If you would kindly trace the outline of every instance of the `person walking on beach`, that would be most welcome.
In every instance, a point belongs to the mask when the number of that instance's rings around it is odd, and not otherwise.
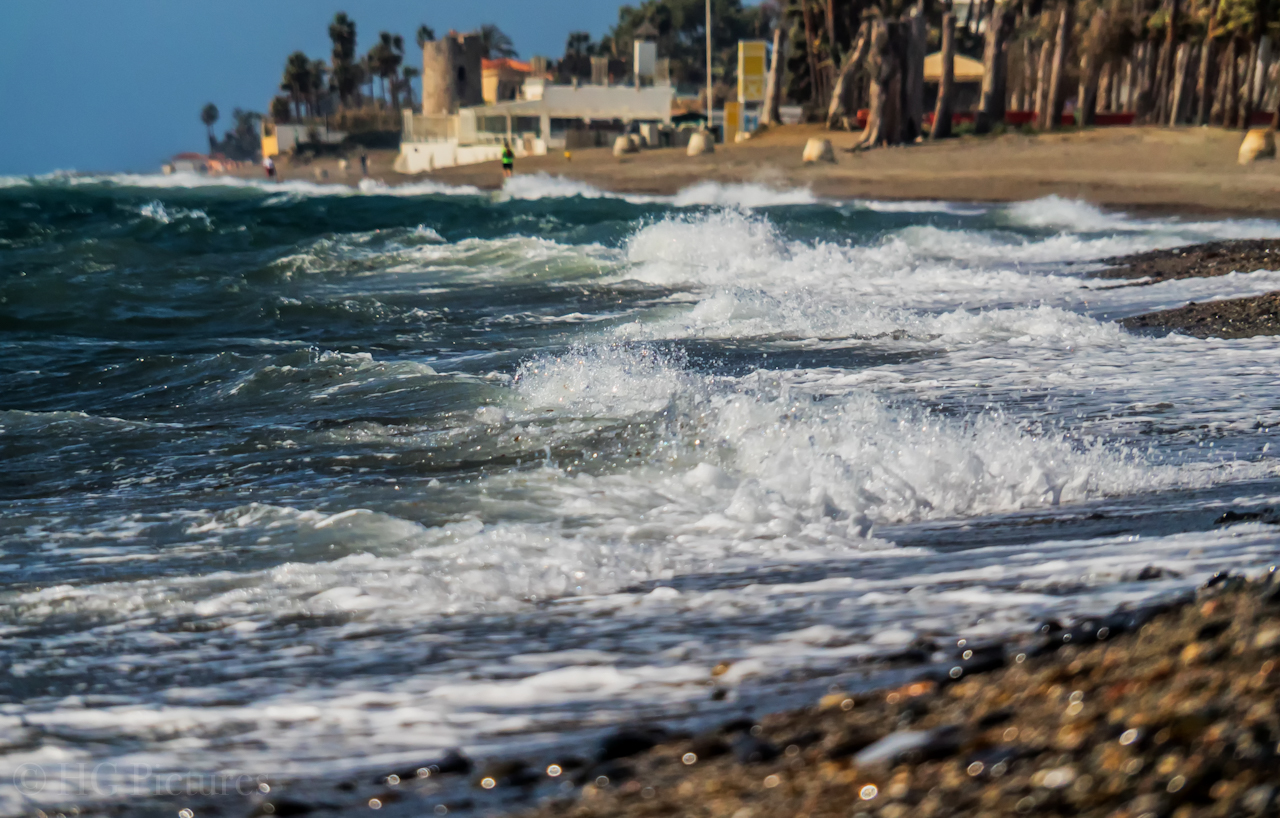
[[[368,177],[368,157],[366,152],[362,152],[360,156],[360,160],[362,176]]]
[[[276,180],[276,167],[273,158],[269,156],[263,158],[263,162],[264,172],[269,180]]]
[[[501,158],[504,178],[508,178],[512,177],[513,173],[514,155],[508,141],[504,140],[504,144]]]

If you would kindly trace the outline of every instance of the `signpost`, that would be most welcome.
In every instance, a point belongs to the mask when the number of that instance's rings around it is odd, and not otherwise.
[[[738,120],[733,127],[735,131],[740,130],[749,134],[758,129],[762,103],[765,101],[767,86],[767,43],[762,40],[740,40],[738,44],[737,66],[738,88]]]
[[[712,122],[714,106],[712,66],[712,7],[711,0],[706,0],[706,108],[706,127],[708,132],[712,132]]]
[[[740,40],[738,44],[738,63],[737,67],[738,85],[738,101],[744,103],[759,103],[764,101],[767,78],[766,64],[767,50],[765,40]]]

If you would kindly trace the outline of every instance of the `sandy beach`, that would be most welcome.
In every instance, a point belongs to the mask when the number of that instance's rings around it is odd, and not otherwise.
[[[607,148],[574,151],[569,161],[559,154],[517,160],[516,174],[542,173],[581,181],[607,191],[668,195],[701,181],[763,184],[780,188],[806,187],[821,197],[996,202],[1032,199],[1052,194],[1119,209],[1268,216],[1280,214],[1280,167],[1272,160],[1241,167],[1235,157],[1243,133],[1213,128],[1107,128],[1046,134],[1013,133],[987,137],[971,137],[854,153],[844,150],[854,139],[853,133],[828,131],[814,124],[773,128],[742,144],[717,146],[715,154],[690,158],[679,149],[654,149],[616,159]],[[391,185],[428,178],[442,183],[498,189],[503,183],[497,162],[450,168],[410,178],[393,171],[394,152],[370,152],[370,176]],[[314,179],[322,168],[330,181],[358,183],[359,170],[339,171],[335,159],[304,164],[282,161],[283,177]],[[804,166],[800,155],[806,139],[814,136],[833,139],[837,162]]]

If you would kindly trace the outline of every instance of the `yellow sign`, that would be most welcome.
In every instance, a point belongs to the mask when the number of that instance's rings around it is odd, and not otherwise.
[[[738,101],[743,102],[763,102],[765,98],[767,50],[765,40],[740,40],[738,44],[738,63],[737,67],[738,87]]]
[[[726,144],[733,144],[735,140],[736,135],[741,128],[741,115],[742,103],[736,102],[726,101],[724,105],[724,140]]]

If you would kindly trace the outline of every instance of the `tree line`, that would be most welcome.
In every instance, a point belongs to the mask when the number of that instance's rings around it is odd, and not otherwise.
[[[202,122],[206,127],[210,154],[221,154],[232,160],[246,161],[255,159],[260,151],[260,142],[258,132],[262,114],[237,108],[232,111],[232,127],[225,132],[221,141],[216,138],[213,129],[220,117],[219,109],[212,103],[208,103],[202,108],[200,116]]]
[[[405,38],[399,34],[382,30],[365,55],[357,56],[357,24],[346,12],[338,12],[329,24],[328,33],[332,46],[329,60],[312,59],[304,52],[298,50],[287,57],[279,88],[284,93],[272,100],[271,115],[278,122],[298,121],[325,115],[328,103],[335,102],[339,110],[350,111],[371,108],[396,112],[402,108],[415,106],[413,80],[420,75],[420,68],[405,64]],[[486,23],[478,31],[486,58],[518,56],[510,38],[495,25]],[[416,28],[415,39],[419,50],[437,38],[434,29],[425,23]]]
[[[934,138],[947,135],[951,121],[951,53],[967,53],[983,62],[984,76],[974,125],[979,132],[1000,126],[1009,110],[1034,111],[1033,126],[1042,130],[1061,127],[1069,104],[1076,124],[1091,125],[1099,115],[1130,111],[1138,124],[1249,126],[1258,111],[1275,111],[1277,67],[1272,57],[1272,42],[1280,27],[1280,5],[1274,0],[973,0],[959,18],[950,2],[920,0],[786,0],[774,40],[784,52],[773,110],[784,97],[803,106],[809,120],[826,122],[830,128],[856,128],[855,111],[870,110],[861,141],[865,145],[906,142],[922,134],[924,53],[940,48],[944,70],[935,113]]]
[[[695,88],[704,87],[706,78],[705,0],[645,0],[637,6],[623,5],[619,10],[618,22],[596,41],[588,32],[574,31],[568,35],[564,56],[548,65],[561,82],[590,79],[591,57],[608,58],[609,74],[619,81],[630,75],[635,32],[646,23],[656,29],[658,53],[669,60],[670,79],[675,84]],[[744,6],[741,0],[713,0],[712,46],[717,98],[729,92],[729,86],[736,81],[737,40],[768,37],[777,24],[780,6],[777,0],[770,0],[751,6]]]

